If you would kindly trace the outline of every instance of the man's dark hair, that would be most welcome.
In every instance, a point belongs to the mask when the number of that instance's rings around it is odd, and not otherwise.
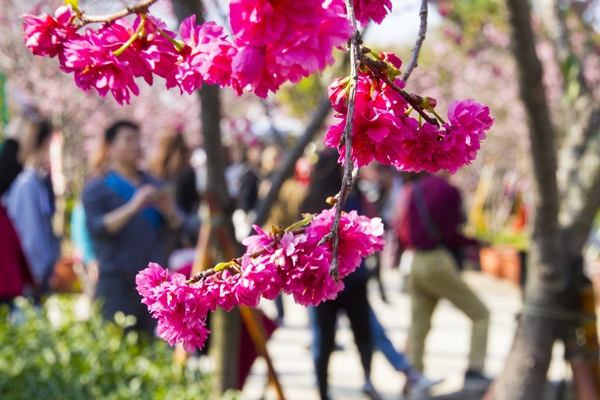
[[[40,149],[45,141],[49,139],[52,133],[52,126],[48,120],[43,120],[39,123],[38,132],[36,143],[36,149]]]
[[[109,144],[113,142],[121,129],[126,128],[130,128],[139,131],[139,125],[133,122],[125,120],[121,120],[116,122],[107,129],[106,129],[104,137],[105,143]]]

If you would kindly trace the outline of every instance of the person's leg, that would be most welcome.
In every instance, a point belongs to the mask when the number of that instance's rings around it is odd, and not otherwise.
[[[331,300],[320,304],[319,306],[315,307],[314,342],[313,351],[317,381],[321,400],[328,400],[328,365],[330,356],[333,350],[335,337],[335,328],[337,309],[336,300]]]
[[[471,341],[471,351],[469,361],[469,371],[479,372],[483,372],[487,346],[489,322],[489,312],[486,307],[460,277],[455,261],[451,253],[446,250],[436,250],[438,262],[434,264],[436,269],[431,271],[431,278],[425,284],[429,290],[433,291],[441,297],[445,297],[468,316],[473,322]]]
[[[277,316],[278,322],[281,326],[283,324],[284,316],[283,298],[283,294],[281,293],[276,297],[274,301],[276,306],[277,312],[278,318]]]
[[[411,325],[409,331],[409,342],[408,355],[414,369],[420,372],[424,371],[424,364],[423,359],[425,347],[425,341],[431,327],[431,318],[437,304],[439,298],[423,290],[422,282],[428,279],[429,258],[427,257],[426,252],[414,252],[414,257],[411,264],[411,272],[408,278],[412,312],[411,319]]]
[[[345,310],[351,325],[355,342],[357,346],[364,372],[365,380],[363,388],[363,392],[372,399],[380,399],[379,395],[373,386],[370,378],[373,349],[373,341],[371,333],[371,319],[369,313],[370,307],[367,298],[367,285],[366,281],[353,286],[349,291],[343,293],[341,305]]]
[[[387,336],[383,327],[377,318],[371,306],[369,306],[369,312],[371,333],[374,347],[382,352],[395,370],[405,372],[411,367],[405,358],[404,354],[397,351]]]
[[[358,285],[350,291],[344,294],[343,299],[344,301],[342,306],[346,312],[351,325],[354,337],[360,356],[366,379],[370,378],[373,344],[370,327],[369,306],[367,298],[367,293],[366,282]]]
[[[130,304],[127,302],[125,294],[125,286],[123,280],[118,277],[100,277],[97,284],[94,300],[98,300],[102,301],[102,314],[104,319],[112,321],[116,312],[120,311],[127,315],[133,314],[133,310],[129,309]]]

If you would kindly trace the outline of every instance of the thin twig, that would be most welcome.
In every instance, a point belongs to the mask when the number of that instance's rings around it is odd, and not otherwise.
[[[432,117],[426,113],[422,105],[424,100],[421,96],[407,92],[399,87],[384,73],[380,69],[379,64],[380,62],[373,59],[364,54],[360,54],[360,61],[368,67],[375,74],[387,84],[400,94],[426,121],[435,126],[439,126],[439,122],[436,118]]]
[[[407,82],[411,74],[414,69],[418,64],[418,60],[422,45],[426,37],[427,27],[428,5],[428,0],[422,0],[420,11],[420,25],[418,37],[416,41],[415,45],[412,50],[412,57],[402,77],[402,81]]]
[[[336,208],[335,218],[331,227],[331,240],[333,240],[332,253],[332,264],[329,271],[329,275],[333,278],[337,285],[339,281],[338,258],[339,234],[339,228],[341,219],[342,209],[354,183],[353,174],[353,162],[351,157],[352,151],[352,132],[356,92],[358,81],[358,69],[360,46],[362,42],[360,32],[358,31],[353,7],[353,0],[347,1],[348,17],[355,29],[350,41],[351,74],[348,109],[344,134],[345,152],[345,162],[343,180]]]
[[[88,15],[83,12],[79,15],[80,23],[76,26],[79,28],[87,24],[92,23],[97,23],[102,22],[111,23],[120,18],[133,14],[138,14],[146,12],[151,5],[158,0],[143,0],[118,12],[111,14],[102,16],[98,16]]]

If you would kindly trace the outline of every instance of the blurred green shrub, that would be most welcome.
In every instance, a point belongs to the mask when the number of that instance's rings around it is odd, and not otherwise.
[[[6,400],[39,399],[61,400],[118,399],[168,399],[179,400],[207,398],[210,390],[208,376],[173,363],[173,352],[166,342],[157,339],[150,344],[143,340],[138,340],[137,332],[124,333],[125,328],[133,324],[135,319],[117,313],[114,323],[103,321],[96,305],[92,307],[91,317],[81,316],[82,312],[73,297],[63,296],[51,296],[42,308],[33,307],[26,299],[20,298],[16,300],[16,310],[9,314],[7,305],[0,308],[0,399]]]

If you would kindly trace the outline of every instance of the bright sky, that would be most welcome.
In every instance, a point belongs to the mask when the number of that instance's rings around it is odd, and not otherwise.
[[[421,0],[392,0],[392,14],[387,16],[384,20],[381,25],[372,24],[368,30],[365,39],[365,43],[375,43],[382,47],[411,44],[416,40],[418,33],[420,21],[419,12]],[[428,31],[432,31],[436,27],[440,25],[443,20],[435,8],[430,2],[428,16]]]

